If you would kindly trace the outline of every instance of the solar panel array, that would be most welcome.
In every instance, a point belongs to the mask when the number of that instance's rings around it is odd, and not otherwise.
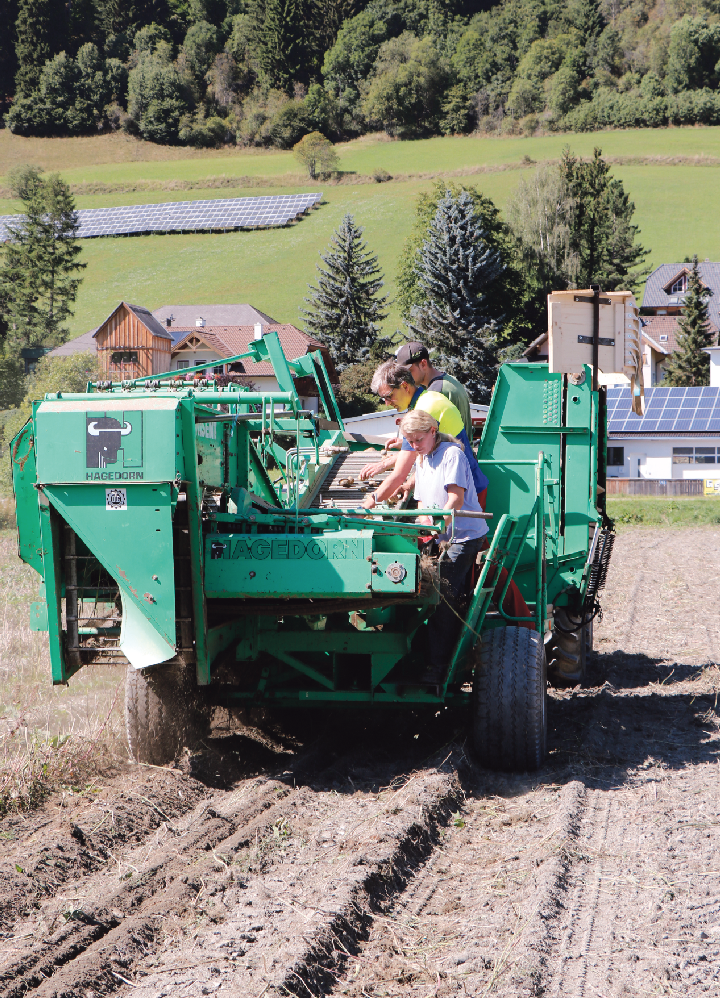
[[[79,224],[78,238],[176,232],[222,231],[250,228],[282,226],[302,215],[321,200],[322,193],[307,193],[294,195],[191,201],[95,209],[78,210]],[[1,216],[0,221],[0,241],[8,239],[7,225],[17,224],[19,216]]]
[[[720,387],[687,388],[666,388],[658,387],[645,389],[645,414],[641,417],[632,413],[630,389],[617,387],[607,390],[607,407],[608,429],[609,434],[632,433],[694,432],[720,432]]]

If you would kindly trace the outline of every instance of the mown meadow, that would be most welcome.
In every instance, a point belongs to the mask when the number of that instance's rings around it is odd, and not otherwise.
[[[279,321],[299,323],[298,310],[314,276],[318,256],[346,211],[354,215],[384,269],[388,295],[394,296],[397,259],[412,224],[415,199],[438,176],[474,184],[503,208],[522,175],[530,175],[538,163],[559,158],[565,145],[579,155],[589,155],[598,144],[636,205],[636,220],[652,266],[697,253],[700,258],[720,259],[720,233],[712,210],[720,197],[720,127],[620,131],[522,138],[464,136],[393,142],[382,136],[369,136],[338,146],[341,173],[337,180],[318,182],[303,177],[290,151],[197,150],[153,145],[119,135],[71,139],[25,139],[0,131],[0,182],[11,168],[25,162],[56,170],[74,187],[78,208],[322,190],[324,204],[297,224],[284,229],[218,234],[154,236],[83,241],[83,260],[88,264],[71,325],[73,337],[96,327],[122,298],[152,308],[168,303],[250,302]],[[392,306],[384,328],[390,333],[401,325],[398,310]],[[5,186],[0,213],[16,210]],[[384,169],[395,179],[377,184],[371,174]]]

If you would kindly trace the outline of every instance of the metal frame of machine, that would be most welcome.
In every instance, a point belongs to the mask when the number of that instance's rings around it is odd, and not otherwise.
[[[599,578],[597,537],[609,526],[604,509],[605,438],[602,392],[593,391],[589,367],[578,375],[550,374],[545,364],[507,364],[501,368],[477,456],[489,478],[490,546],[479,564],[476,583],[442,689],[432,692],[414,682],[422,657],[422,629],[441,596],[431,573],[423,572],[417,536],[441,529],[439,511],[344,509],[331,485],[344,461],[368,444],[346,433],[320,352],[286,361],[277,334],[269,333],[236,359],[270,360],[280,389],[254,393],[234,384],[220,389],[211,381],[166,376],[90,384],[85,394],[54,393],[34,405],[32,418],[14,439],[11,449],[21,557],[42,576],[41,595],[32,610],[32,628],[48,631],[53,683],[65,683],[82,666],[96,661],[125,662],[151,676],[170,663],[189,665],[213,702],[282,706],[470,704],[478,636],[517,623],[492,602],[497,574],[504,566],[528,602],[536,632],[549,639],[555,610],[563,606],[581,622],[592,614],[591,580]],[[320,415],[302,409],[293,378],[312,376],[319,391]],[[435,517],[435,527],[421,527],[412,521],[422,511]]]

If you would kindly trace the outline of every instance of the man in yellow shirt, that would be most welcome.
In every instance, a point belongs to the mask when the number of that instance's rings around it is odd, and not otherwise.
[[[381,399],[401,412],[418,409],[428,412],[437,420],[440,432],[456,437],[463,445],[471,470],[478,496],[483,507],[489,480],[480,469],[471,447],[461,414],[455,405],[444,395],[416,385],[409,369],[393,360],[388,360],[378,368],[372,379],[371,388]],[[362,481],[392,468],[393,472],[363,504],[370,508],[394,494],[405,482],[414,464],[416,454],[404,439],[399,455],[389,455],[377,462],[366,465],[359,474]]]

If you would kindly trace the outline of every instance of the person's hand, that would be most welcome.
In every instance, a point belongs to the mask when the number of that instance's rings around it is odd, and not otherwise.
[[[385,451],[390,450],[397,450],[401,449],[402,444],[402,440],[401,436],[396,438],[392,438],[387,441],[384,446]]]
[[[370,494],[364,497],[363,504],[363,508],[368,509],[373,509],[377,505],[374,494]]]
[[[416,517],[416,523],[429,526],[433,526],[433,518],[428,515],[424,515]]]
[[[369,479],[387,470],[386,462],[382,460],[376,463],[369,463],[364,466],[360,472],[359,477],[361,481]]]

